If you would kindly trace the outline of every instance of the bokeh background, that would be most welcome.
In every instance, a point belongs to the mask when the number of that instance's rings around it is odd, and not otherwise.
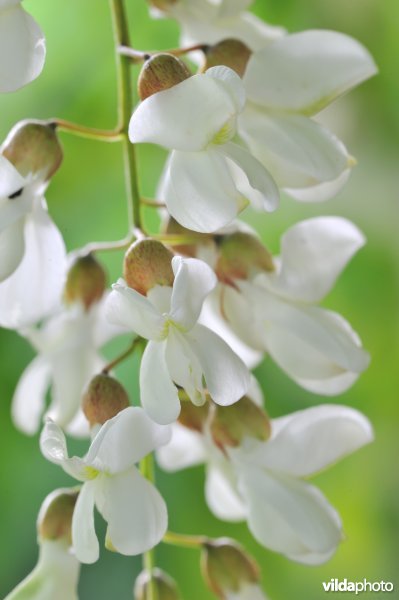
[[[171,529],[181,532],[235,537],[245,544],[262,566],[264,587],[273,600],[316,600],[323,597],[322,582],[331,578],[395,582],[397,589],[390,597],[399,597],[398,558],[399,554],[398,383],[398,271],[399,251],[398,168],[399,98],[398,51],[399,4],[389,0],[257,0],[252,10],[267,20],[293,31],[311,28],[337,29],[356,37],[370,49],[379,65],[380,75],[342,99],[321,116],[346,143],[359,162],[348,185],[338,197],[321,205],[301,205],[285,197],[276,215],[244,215],[257,227],[268,246],[277,253],[281,234],[296,221],[318,214],[341,215],[352,219],[365,233],[369,242],[349,266],[324,304],[346,316],[360,334],[372,357],[371,366],[350,391],[332,401],[361,409],[375,425],[376,442],[314,479],[338,510],[345,524],[346,538],[330,563],[314,568],[298,565],[260,547],[251,537],[245,525],[229,525],[213,518],[203,499],[203,470],[199,468],[174,475],[157,474],[158,484],[169,505]],[[107,0],[64,1],[26,0],[23,5],[37,18],[47,37],[48,57],[44,72],[36,82],[15,94],[0,97],[0,140],[20,118],[60,117],[102,128],[114,127],[116,106],[113,44]],[[10,418],[10,403],[17,379],[34,354],[28,344],[14,332],[1,330],[0,335],[1,356],[0,365],[1,394],[0,413],[0,597],[4,597],[33,567],[37,556],[35,521],[39,507],[46,494],[56,487],[74,483],[69,477],[41,456],[37,437],[28,438],[15,430]],[[66,158],[47,194],[49,210],[62,231],[69,250],[92,240],[117,239],[125,235],[126,219],[121,153],[119,145],[105,144],[62,135]],[[126,558],[103,550],[99,563],[82,569],[80,600],[117,598],[121,600],[132,598],[133,581],[140,570],[140,558]],[[277,416],[324,401],[300,389],[266,359],[256,372],[264,388],[270,415]],[[161,545],[157,551],[158,564],[178,579],[184,600],[206,600],[212,597],[201,580],[198,552]],[[149,20],[145,0],[128,0],[133,44],[139,49],[159,49],[177,46],[178,29],[174,22]],[[156,148],[140,147],[140,183],[144,194],[152,198],[165,154]],[[133,361],[118,371],[137,404],[137,363]],[[112,282],[120,275],[121,254],[103,255]],[[156,217],[148,209],[145,220],[150,228],[156,229]],[[123,339],[107,349],[109,357],[125,345]],[[71,450],[82,453],[86,449],[83,442],[72,442]],[[105,529],[99,518],[99,533],[102,537]]]

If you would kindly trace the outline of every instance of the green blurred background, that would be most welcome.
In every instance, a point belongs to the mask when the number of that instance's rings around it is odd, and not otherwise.
[[[354,220],[367,235],[368,244],[347,268],[325,305],[345,315],[362,336],[364,344],[372,356],[371,366],[350,391],[332,401],[353,405],[371,418],[376,432],[376,442],[314,479],[341,514],[347,536],[332,561],[315,569],[298,565],[255,544],[244,525],[229,525],[213,518],[203,500],[203,470],[199,468],[174,475],[157,474],[158,485],[169,505],[171,530],[188,533],[205,533],[212,536],[230,535],[242,541],[262,565],[264,587],[273,600],[315,600],[323,597],[322,582],[332,578],[395,582],[398,590],[390,595],[399,598],[398,558],[399,554],[398,405],[398,182],[399,79],[398,72],[399,32],[399,4],[389,0],[260,0],[254,3],[254,11],[270,22],[283,25],[290,31],[312,28],[337,29],[357,37],[371,50],[380,68],[380,75],[337,103],[322,116],[324,121],[331,124],[359,161],[348,185],[336,199],[320,205],[302,205],[286,198],[277,214],[261,216],[248,213],[244,217],[256,226],[271,249],[277,253],[280,235],[286,228],[300,219],[320,214],[342,215]],[[0,97],[0,140],[16,121],[27,117],[44,118],[56,116],[102,128],[114,127],[116,109],[113,46],[107,0],[70,0],[66,1],[28,0],[23,4],[38,19],[47,37],[48,56],[44,72],[36,82],[15,94]],[[10,403],[17,379],[34,354],[26,342],[15,333],[1,330],[0,334],[1,422],[0,431],[1,481],[0,504],[0,594],[1,598],[31,570],[36,561],[35,518],[44,496],[56,487],[74,483],[60,469],[46,462],[39,452],[37,437],[29,439],[15,430],[10,420]],[[65,161],[47,193],[50,212],[63,233],[69,250],[88,241],[124,237],[126,218],[120,145],[96,143],[64,135]],[[121,600],[132,598],[132,585],[140,567],[140,558],[126,558],[103,550],[99,563],[82,569],[80,596],[82,600],[117,598]],[[274,417],[324,401],[304,391],[286,378],[268,359],[256,370],[265,392],[268,410]],[[179,580],[184,600],[206,600],[212,597],[201,580],[198,553],[161,545],[157,551],[157,563]],[[149,20],[145,0],[129,0],[131,31],[137,49],[158,49],[176,46],[178,30],[173,22]],[[156,148],[140,147],[140,183],[144,194],[152,198],[165,154]],[[137,363],[121,367],[119,373],[137,403]],[[104,256],[112,282],[120,275],[121,255]],[[156,219],[149,209],[145,218],[149,227],[156,228]],[[109,357],[125,344],[123,339],[107,349]],[[73,442],[70,449],[82,453],[86,444]],[[99,520],[99,534],[103,540],[104,526]]]

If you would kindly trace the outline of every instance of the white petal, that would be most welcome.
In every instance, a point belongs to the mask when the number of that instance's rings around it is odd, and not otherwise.
[[[177,389],[172,380],[172,376],[169,371],[165,355],[166,351],[166,343],[150,341],[147,345],[142,358],[140,370],[140,382],[141,402],[143,407],[152,420],[158,423],[165,425],[173,422],[178,418],[180,411],[180,402]]]
[[[348,168],[334,180],[328,182],[320,183],[311,187],[303,188],[285,188],[284,190],[286,194],[298,201],[306,203],[310,203],[323,202],[335,197],[341,191],[348,181],[351,174],[351,168]]]
[[[130,289],[121,278],[117,283],[113,285],[113,289],[106,302],[106,312],[109,322],[132,330],[141,336],[147,339],[158,339],[162,331],[164,322],[163,318],[147,298],[131,288]]]
[[[219,4],[219,8],[218,13],[220,18],[226,18],[239,16],[241,12],[246,10],[253,2],[253,0],[222,0]]]
[[[244,583],[240,585],[240,589],[236,592],[235,591],[229,592],[226,597],[226,600],[267,600],[266,596],[260,587],[256,584],[244,582]]]
[[[356,40],[344,34],[332,31],[310,30],[280,38],[252,56],[249,62],[244,79],[248,97],[255,102],[271,109],[301,112],[305,114],[315,114],[339,96],[378,72],[370,53]]]
[[[1,154],[0,155],[0,199],[7,199],[11,195],[25,187],[26,182],[25,178],[22,177],[12,163]],[[1,228],[3,225],[3,217],[1,220]],[[11,200],[10,204],[12,204]]]
[[[206,74],[197,74],[167,90],[154,94],[142,102],[134,112],[130,122],[129,131],[130,140],[134,143],[147,142],[158,144],[166,148],[189,152],[196,152],[205,149],[212,141],[215,136],[237,113],[236,95],[226,83]]]
[[[217,280],[216,276],[210,267],[203,261],[191,258],[185,259],[179,256],[175,256],[172,261],[172,266],[175,277],[172,296],[170,317],[173,321],[178,323],[186,330],[190,329],[197,323],[202,307],[203,303],[206,297],[217,284]]]
[[[280,187],[289,188],[304,188],[335,180],[349,169],[351,161],[344,145],[335,136],[322,126],[311,119],[301,115],[266,112],[250,105],[242,114],[239,121],[239,132],[256,158],[268,169]]]
[[[238,521],[242,521],[246,519],[247,513],[245,505],[240,497],[231,477],[229,477],[228,473],[219,468],[214,465],[210,464],[207,470],[206,477],[205,491],[206,501],[213,514],[219,519],[233,522]]]
[[[281,245],[280,267],[277,273],[263,276],[262,281],[266,287],[285,297],[306,302],[318,302],[331,290],[337,278],[354,255],[365,243],[364,235],[355,225],[346,219],[338,217],[317,217],[297,223],[282,236]]]
[[[203,405],[206,399],[205,392],[206,392],[203,381],[203,368],[196,354],[191,345],[187,334],[180,333],[176,327],[171,327],[168,336],[165,354],[168,370],[173,381],[184,389],[193,403],[197,405]]]
[[[0,284],[0,325],[11,329],[26,327],[38,321],[50,313],[59,305],[66,275],[66,254],[64,242],[59,231],[47,213],[44,201],[38,199],[33,212],[26,218],[25,233],[25,253],[22,261],[17,269],[7,280]]]
[[[102,489],[101,500],[96,498],[98,508],[108,523],[107,537],[118,552],[125,555],[135,555],[144,553],[158,544],[166,532],[167,526],[167,509],[164,501],[154,485],[145,479],[135,467],[112,477],[101,477]]]
[[[166,445],[158,449],[157,454],[157,461],[163,470],[170,472],[174,472],[183,469],[201,464],[206,461],[206,451],[202,435],[183,426],[178,423],[171,425],[172,431],[172,437],[170,442]]]
[[[214,79],[224,86],[232,99],[235,105],[237,112],[241,112],[245,106],[246,98],[245,89],[241,78],[235,71],[228,67],[221,65],[209,68],[205,73],[206,76]]]
[[[192,153],[173,152],[168,163],[168,169],[165,175],[165,182],[162,199],[166,202],[169,211],[174,218],[185,227],[194,231],[203,232],[213,232],[230,223],[245,206],[246,202],[237,188],[230,171],[226,159],[215,149],[210,148],[208,151]]]
[[[244,148],[236,144],[230,142],[220,147],[220,152],[234,163],[244,175],[245,179],[239,178],[235,179],[237,187],[244,197],[253,204],[255,208],[259,207],[261,210],[272,211],[276,209],[279,203],[279,191],[272,177],[262,164]]]
[[[24,231],[25,225],[25,219],[21,218],[0,232],[0,254],[1,258],[0,271],[0,282],[6,280],[17,268],[21,262],[24,255],[25,249]]]
[[[296,381],[301,387],[315,394],[329,396],[337,396],[348,390],[356,381],[359,377],[359,373],[345,372],[326,379],[318,380],[310,380],[301,378],[297,378]]]
[[[12,415],[13,421],[17,428],[29,435],[35,434],[38,430],[45,405],[45,396],[50,382],[51,368],[49,363],[45,358],[38,356],[28,366],[23,373],[19,381],[15,391],[12,403]]]
[[[90,564],[96,562],[99,557],[99,543],[95,532],[94,519],[94,510],[96,489],[99,485],[97,480],[85,482],[80,491],[75,507],[72,520],[72,540],[73,546],[76,556],[80,562]]]
[[[356,410],[348,407],[336,405],[323,405],[299,411],[285,417],[277,419],[272,422],[273,438],[266,443],[259,444],[255,452],[250,455],[252,464],[258,464],[273,470],[301,477],[310,475],[326,467],[357,450],[373,440],[373,432],[371,424],[363,414]]]
[[[62,430],[51,420],[47,419],[40,436],[40,448],[42,453],[47,460],[63,467],[64,470],[73,477],[81,481],[87,480],[85,469],[85,465],[83,460],[77,457],[69,458],[67,449],[65,436]]]
[[[36,22],[19,4],[1,11],[0,18],[0,92],[12,92],[35,79],[41,73],[45,58],[45,41],[42,31]]]
[[[257,468],[248,467],[241,472],[239,489],[248,503],[248,525],[256,540],[266,547],[284,554],[293,560],[310,564],[320,564],[330,558],[341,540],[341,523],[338,515],[318,489],[304,482],[287,476],[268,473]]]
[[[193,350],[200,361],[208,390],[213,400],[218,404],[225,406],[230,405],[239,400],[248,390],[250,383],[249,371],[242,361],[220,337],[210,330],[201,325],[196,325],[187,337]]]
[[[225,320],[240,340],[263,356],[265,351],[264,336],[262,327],[259,327],[259,321],[256,317],[254,309],[254,294],[253,285],[249,282],[244,285],[242,281],[240,284],[241,289],[236,289],[231,286],[223,286],[222,297],[222,309]],[[259,311],[259,319],[263,318],[263,311]]]
[[[112,474],[124,471],[161,446],[169,442],[171,435],[171,431],[169,427],[158,425],[151,420],[141,407],[128,407],[106,422],[95,437],[85,458],[85,462],[97,470],[104,471],[108,474]]]

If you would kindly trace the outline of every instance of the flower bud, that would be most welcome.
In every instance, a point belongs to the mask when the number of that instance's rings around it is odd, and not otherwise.
[[[91,306],[102,298],[106,288],[106,275],[104,269],[94,256],[90,254],[85,256],[77,258],[68,273],[64,293],[64,299],[67,304],[71,304],[77,302],[81,302],[87,311]]]
[[[39,121],[30,120],[28,121],[23,121],[15,125],[8,135],[2,146],[2,153],[14,166],[24,178],[31,174],[37,175],[44,181],[49,180],[58,169],[61,164],[63,157],[63,152],[54,125]]]
[[[236,447],[240,445],[245,437],[251,437],[261,441],[267,441],[271,433],[271,426],[269,418],[266,412],[258,406],[249,398],[249,397],[245,396],[240,400],[231,406],[223,407],[215,404],[212,408],[212,414],[210,420],[210,431],[215,444],[222,449],[226,446],[232,447]]]
[[[151,596],[150,591],[151,579],[153,587],[156,591],[156,596],[157,600],[181,600],[181,597],[175,582],[168,574],[157,568],[152,570],[152,578],[148,571],[143,571],[136,580],[134,591],[135,600],[148,600]]]
[[[201,406],[196,406],[189,400],[188,396],[184,390],[179,390],[179,397],[181,401],[181,411],[178,420],[180,424],[187,428],[198,432],[202,432],[209,415],[209,402]]]
[[[154,94],[168,89],[180,83],[190,77],[191,73],[183,61],[171,54],[165,53],[159,53],[148,59],[144,64],[140,73],[138,81],[138,91],[140,99],[144,100]]]
[[[172,286],[174,281],[174,276],[171,263],[174,254],[160,242],[152,239],[144,239],[136,242],[130,247],[125,256],[124,261],[124,278],[129,287],[134,289],[143,295],[157,285],[164,286]]]
[[[205,48],[205,62],[200,71],[205,71],[209,68],[220,65],[226,66],[232,69],[241,77],[244,75],[247,65],[252,53],[248,46],[241,41],[234,39],[227,39],[221,41],[214,45]]]
[[[172,7],[176,4],[177,0],[148,0],[149,3],[151,7],[155,8],[163,12],[166,12]]]
[[[227,600],[233,596],[238,598],[241,590],[257,583],[260,579],[258,566],[254,559],[246,553],[243,547],[234,541],[226,538],[222,538],[217,540],[213,540],[205,544],[201,556],[201,564],[203,576],[209,587],[216,596],[223,600]]]
[[[215,271],[220,281],[229,284],[233,284],[235,279],[248,279],[259,271],[265,271],[269,272],[275,269],[272,256],[259,239],[250,233],[237,231],[231,234],[221,236],[215,240],[218,244],[219,256],[216,266]]]
[[[37,526],[40,541],[47,540],[53,541],[60,540],[65,540],[69,547],[72,543],[71,535],[72,517],[79,492],[72,489],[57,489],[47,496],[42,505],[39,513]]]
[[[115,416],[130,405],[128,394],[122,385],[115,379],[107,374],[102,373],[94,377],[91,381],[83,397],[82,404],[82,409],[91,427],[98,425],[102,425],[108,420]]]

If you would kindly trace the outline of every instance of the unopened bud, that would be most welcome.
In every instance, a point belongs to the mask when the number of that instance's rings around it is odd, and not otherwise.
[[[181,401],[181,411],[178,420],[180,424],[189,429],[194,431],[201,432],[203,431],[205,423],[207,422],[209,414],[209,402],[201,406],[196,406],[189,400],[188,396],[184,390],[179,390],[179,397]]]
[[[138,81],[138,91],[140,99],[144,100],[154,94],[168,89],[180,83],[190,77],[191,73],[183,61],[171,54],[165,53],[159,53],[148,59],[144,64],[140,73]]]
[[[48,540],[52,541],[64,539],[68,545],[72,544],[71,534],[72,518],[76,502],[79,492],[72,489],[57,489],[47,496],[42,505],[39,513],[37,526],[40,540]]]
[[[67,304],[71,304],[77,302],[81,302],[87,311],[91,306],[102,298],[106,288],[106,277],[105,270],[93,255],[90,254],[85,256],[77,258],[68,273],[64,293],[64,299]]]
[[[261,441],[266,441],[270,438],[271,430],[271,426],[269,418],[266,412],[258,406],[248,397],[245,396],[233,405],[223,407],[215,404],[212,408],[212,415],[210,421],[210,431],[215,444],[222,449],[226,446],[232,447],[236,447],[240,445],[245,437],[251,437]]]
[[[211,541],[205,544],[202,553],[201,560],[201,564],[203,576],[209,587],[216,596],[223,600],[227,600],[237,594],[237,599],[241,589],[257,583],[260,577],[259,572],[259,568],[255,560],[246,552],[244,548],[233,540],[222,538],[217,540]]]
[[[205,62],[200,71],[205,71],[211,67],[222,65],[226,66],[232,69],[241,77],[244,75],[247,65],[252,53],[248,46],[241,41],[234,39],[226,39],[206,48],[205,51]]]
[[[181,600],[181,596],[175,582],[168,574],[157,568],[156,568],[151,571],[151,575],[148,571],[143,571],[136,580],[134,591],[135,600],[150,600],[154,595],[151,591],[151,585],[155,593],[155,597],[159,600]]]
[[[54,126],[45,122],[37,121],[23,121],[15,125],[8,135],[2,147],[2,153],[14,166],[24,178],[31,174],[37,175],[44,181],[48,181],[58,169],[61,164],[63,157],[63,151],[61,146]]]
[[[176,4],[177,0],[148,0],[150,5],[151,6],[163,12],[168,12],[168,10]]]
[[[203,249],[204,247],[215,246],[212,237],[207,234],[203,234],[189,230],[184,227],[173,218],[174,217],[169,216],[166,226],[164,227],[164,231],[167,235],[176,236],[186,236],[191,238],[195,237],[195,244],[173,244],[173,247],[176,253],[191,257],[193,258],[198,257],[198,252],[199,248]]]
[[[128,394],[123,386],[115,379],[107,374],[103,373],[94,377],[91,381],[83,397],[82,404],[82,409],[91,427],[98,424],[102,425],[107,421],[115,416],[130,405]]]
[[[229,284],[233,283],[235,279],[248,279],[253,275],[260,271],[272,272],[275,269],[272,256],[266,248],[258,238],[251,234],[246,232],[236,232],[231,234],[221,236],[217,240],[219,255],[216,266],[215,271],[220,281]]]
[[[173,286],[174,279],[174,275],[171,264],[173,256],[173,253],[160,242],[152,239],[144,239],[136,242],[130,247],[125,256],[124,261],[124,278],[129,287],[134,289],[143,295],[157,285],[164,286]]]

